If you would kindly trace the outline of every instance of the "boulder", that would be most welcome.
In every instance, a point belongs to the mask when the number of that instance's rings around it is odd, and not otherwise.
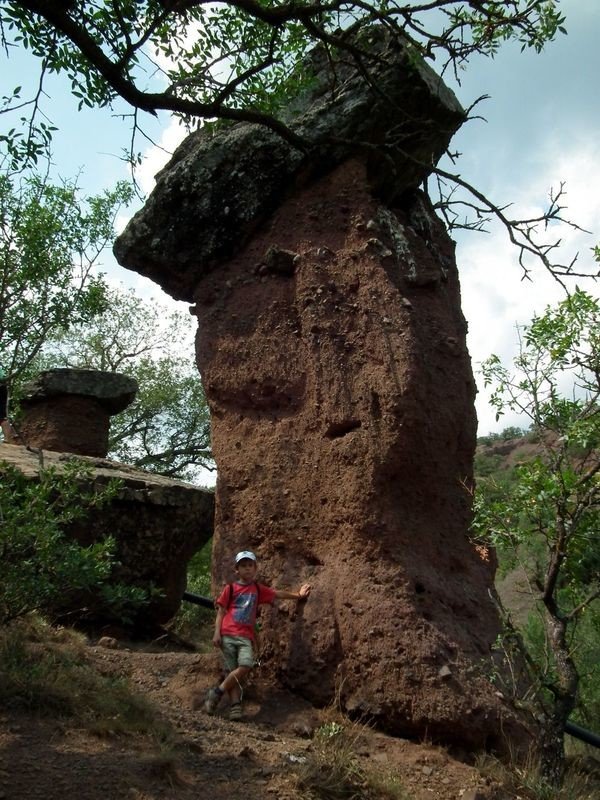
[[[90,486],[102,489],[113,477],[123,482],[114,500],[85,519],[74,523],[68,532],[86,546],[110,533],[115,539],[118,565],[113,574],[114,579],[128,585],[146,587],[151,584],[161,591],[161,596],[154,597],[136,621],[138,627],[152,628],[171,619],[178,609],[186,586],[187,566],[192,555],[210,539],[213,531],[214,496],[212,492],[184,482],[149,473],[113,461],[79,456],[78,460],[91,470]],[[13,466],[35,481],[40,468],[40,457],[26,447],[0,443],[0,469],[3,462]],[[43,467],[59,470],[75,458],[71,454],[43,451]],[[94,611],[94,598],[90,597],[87,610],[77,603],[75,608],[63,607],[59,611],[70,614],[70,619],[85,616],[99,622],[106,621]]]

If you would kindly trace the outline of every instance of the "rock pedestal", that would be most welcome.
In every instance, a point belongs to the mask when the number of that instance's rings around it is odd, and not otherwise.
[[[134,379],[117,373],[82,369],[59,368],[41,372],[35,379],[25,386],[25,395],[20,404],[23,414],[19,427],[19,436],[7,439],[8,443],[19,444],[23,443],[35,448],[99,457],[106,457],[108,450],[108,439],[111,416],[122,411],[134,400],[138,387]]]
[[[309,580],[314,590],[307,604],[282,603],[265,617],[265,657],[277,678],[319,705],[338,700],[347,711],[397,734],[422,736],[479,747],[503,746],[503,737],[520,737],[524,729],[488,680],[493,669],[491,648],[501,628],[493,599],[494,558],[470,542],[472,463],[475,444],[474,383],[467,349],[453,244],[419,185],[444,150],[464,115],[455,99],[429,71],[394,47],[376,59],[377,79],[365,84],[360,70],[320,92],[294,124],[294,131],[317,130],[314,153],[301,156],[281,141],[269,149],[269,133],[245,125],[229,127],[211,139],[201,132],[186,141],[160,176],[152,196],[118,240],[115,251],[121,263],[152,277],[174,296],[193,300],[198,321],[197,358],[212,416],[213,452],[218,468],[214,546],[214,588],[233,577],[233,553],[250,547],[259,554],[261,579],[285,589]],[[336,138],[336,115],[343,135]],[[381,156],[374,168],[371,153]]]
[[[453,245],[423,194],[414,193],[402,207],[391,208],[372,198],[361,163],[350,162],[286,202],[248,248],[198,285],[198,362],[213,415],[213,450],[219,469],[213,553],[218,582],[231,579],[231,553],[249,547],[259,554],[263,579],[287,588],[308,580],[315,588],[306,605],[283,604],[265,619],[266,658],[283,682],[320,705],[338,698],[349,712],[371,719],[392,732],[483,746],[499,745],[502,723],[509,730],[511,714],[495,694],[486,674],[499,625],[492,596],[495,561],[472,544],[468,536],[476,423],[473,407],[475,389],[465,339]]]

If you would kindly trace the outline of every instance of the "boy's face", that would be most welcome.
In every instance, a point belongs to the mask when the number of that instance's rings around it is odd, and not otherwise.
[[[257,571],[257,563],[250,559],[241,559],[236,566],[236,572],[241,580],[244,582],[249,582],[253,580]]]

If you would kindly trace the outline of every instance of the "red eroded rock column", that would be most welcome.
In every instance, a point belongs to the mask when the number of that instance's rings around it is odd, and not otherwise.
[[[469,539],[471,471],[475,441],[474,384],[465,338],[453,244],[423,196],[412,192],[401,207],[389,208],[371,196],[361,164],[351,160],[310,187],[291,196],[240,254],[201,281],[196,291],[199,326],[197,356],[213,418],[213,448],[218,467],[214,548],[217,582],[230,580],[232,553],[247,546],[258,552],[262,579],[290,588],[309,580],[315,588],[307,604],[283,603],[265,619],[268,663],[284,683],[318,703],[329,703],[337,693],[348,711],[376,718],[386,729],[483,745],[499,735],[501,717],[507,730],[510,717],[483,670],[499,627],[492,598],[494,563],[480,555]]]

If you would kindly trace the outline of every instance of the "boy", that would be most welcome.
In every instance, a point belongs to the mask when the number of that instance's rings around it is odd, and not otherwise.
[[[303,584],[297,592],[273,589],[264,585],[256,583],[257,559],[253,552],[246,550],[238,553],[235,558],[236,581],[226,586],[216,600],[217,614],[213,639],[213,645],[222,650],[225,668],[228,673],[220,685],[209,690],[204,706],[207,713],[213,715],[223,695],[227,694],[230,702],[229,719],[238,721],[242,716],[241,702],[242,694],[242,684],[255,664],[253,648],[257,610],[259,605],[270,604],[276,599],[287,599],[304,600],[309,596],[311,588],[310,584]]]

